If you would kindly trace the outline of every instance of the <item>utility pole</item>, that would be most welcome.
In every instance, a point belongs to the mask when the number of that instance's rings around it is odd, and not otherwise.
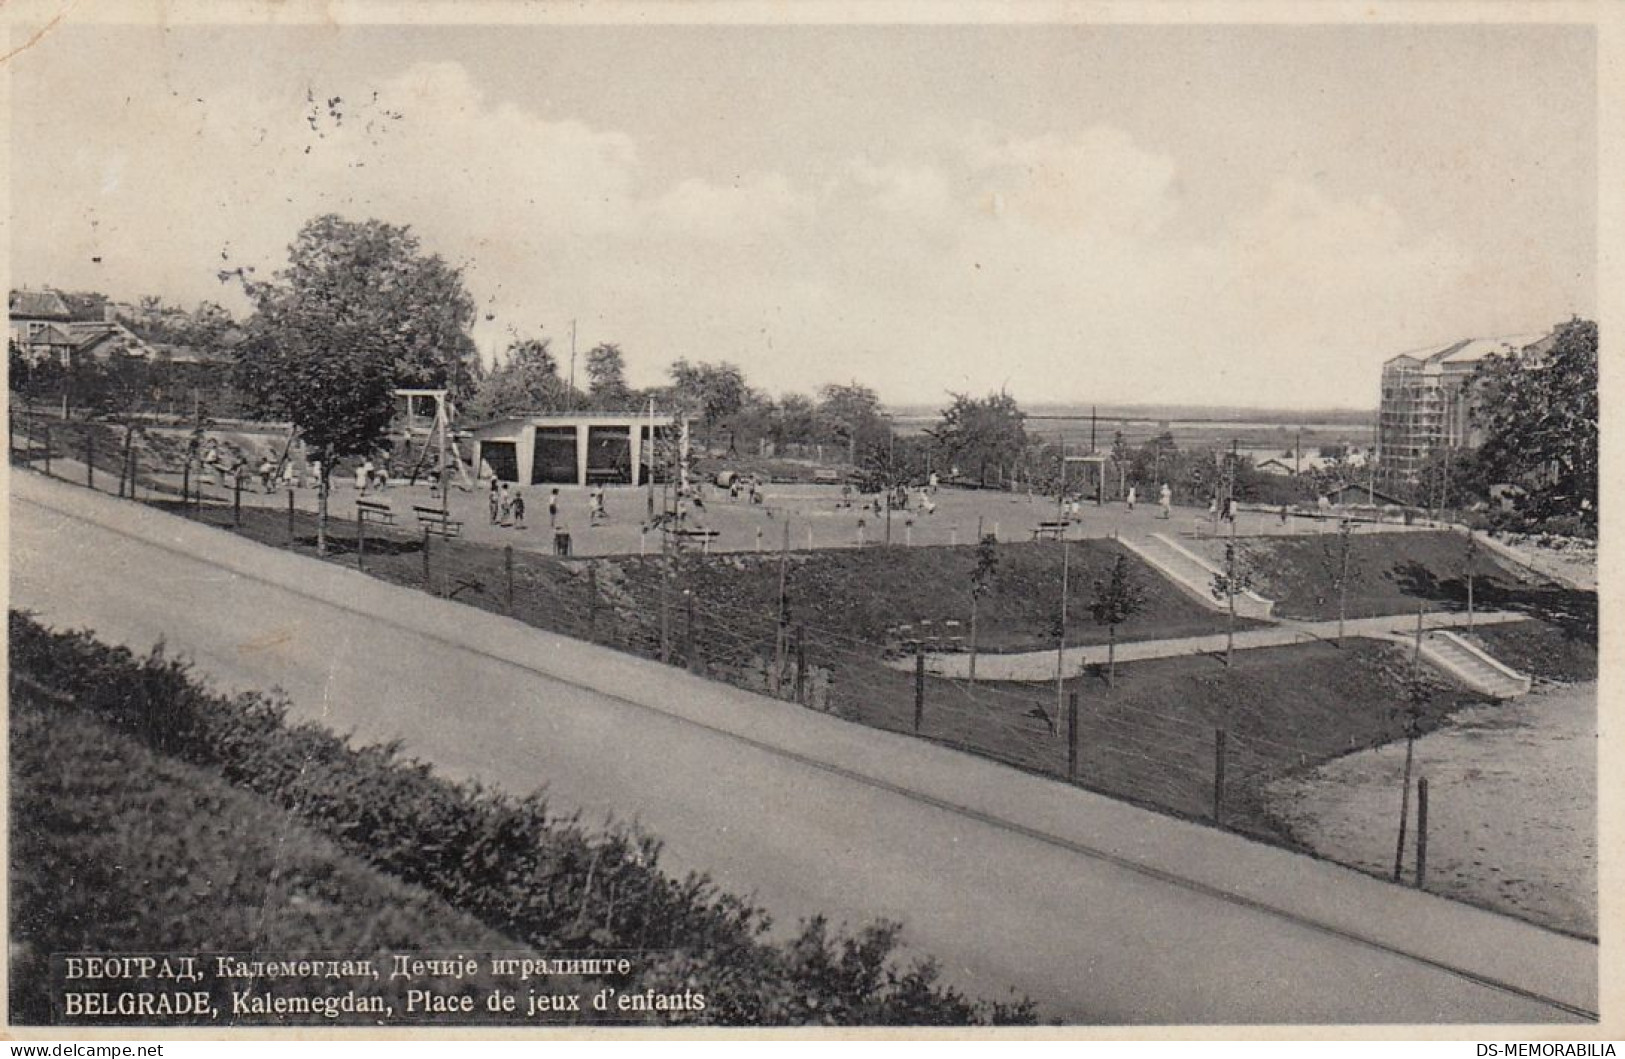
[[[1098,452],[1097,443],[1097,406],[1091,405],[1091,415],[1090,454],[1093,455]]]
[[[1302,445],[1302,436],[1303,432],[1301,425],[1297,428],[1294,450],[1294,476],[1301,475]]]
[[[782,687],[785,668],[787,646],[787,628],[786,617],[788,612],[787,589],[787,571],[790,531],[788,514],[783,523],[783,538],[778,575],[778,611],[775,634],[774,687],[776,692]]]
[[[1062,541],[1063,565],[1061,587],[1059,632],[1057,650],[1056,693],[1057,711],[1056,718],[1061,718],[1065,705],[1064,678],[1065,674],[1064,655],[1067,626],[1067,607],[1069,587],[1069,566],[1070,542],[1063,537]]]
[[[1377,464],[1380,457],[1381,447],[1381,425],[1380,416],[1374,418],[1373,435],[1373,444],[1367,448],[1368,480],[1368,506],[1374,506],[1374,482]]]
[[[655,438],[655,420],[654,399],[649,400],[647,450],[643,454],[643,461],[645,469],[647,496],[647,519],[652,522],[655,508],[654,490],[655,462],[657,452]]]
[[[572,317],[571,324],[571,335],[570,364],[568,384],[568,398],[569,406],[572,412],[575,408],[575,393],[574,384],[576,360],[576,320]]]
[[[885,540],[887,545],[891,545],[891,516],[896,480],[895,457],[895,435],[892,424],[888,421],[888,459],[885,486],[885,510],[886,514],[885,533]]]
[[[1063,433],[1061,441],[1057,495],[1057,522],[1065,522],[1066,471],[1067,467],[1066,456],[1066,441]]]
[[[1227,479],[1227,512],[1231,522],[1233,539],[1236,522],[1236,483],[1239,467],[1239,440],[1233,437]]]

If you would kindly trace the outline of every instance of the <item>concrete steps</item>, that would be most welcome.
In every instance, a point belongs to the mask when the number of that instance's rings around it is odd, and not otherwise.
[[[1531,677],[1506,666],[1481,649],[1451,632],[1436,630],[1424,634],[1421,643],[1421,656],[1474,691],[1500,699],[1515,698],[1528,693],[1533,686]]]
[[[1227,601],[1215,598],[1212,591],[1213,577],[1220,572],[1217,567],[1164,534],[1155,533],[1143,538],[1119,537],[1120,543],[1145,561],[1189,596],[1211,609],[1222,611],[1229,609]],[[1239,616],[1268,620],[1272,615],[1274,602],[1250,591],[1235,597],[1236,612]]]

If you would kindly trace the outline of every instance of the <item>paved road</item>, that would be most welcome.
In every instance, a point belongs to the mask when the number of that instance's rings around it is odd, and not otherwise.
[[[1245,650],[1319,641],[1335,641],[1338,634],[1338,621],[1277,620],[1279,624],[1236,631],[1234,638],[1235,650]],[[1053,650],[978,655],[977,677],[984,680],[1033,681],[1053,680],[1056,672],[1057,651]],[[1198,636],[1118,643],[1115,660],[1122,662],[1225,652],[1226,634],[1218,633]],[[1415,632],[1415,615],[1393,615],[1346,620],[1345,635],[1408,642]],[[968,653],[927,654],[926,669],[930,674],[964,679],[970,675]],[[1106,664],[1108,648],[1104,645],[1067,647],[1063,664],[1067,673],[1078,673],[1085,664]],[[1519,612],[1481,611],[1474,615],[1474,626],[1529,620],[1527,615]],[[1425,616],[1425,629],[1465,628],[1466,614],[1441,613]],[[911,655],[887,661],[892,668],[912,671],[915,663]]]
[[[161,637],[225,687],[283,687],[297,717],[318,719],[363,741],[397,738],[444,773],[524,792],[546,781],[555,806],[638,820],[665,839],[672,867],[709,869],[725,887],[753,894],[784,924],[820,910],[850,924],[885,915],[905,921],[908,942],[938,957],[952,982],[984,997],[1012,989],[1037,999],[1045,1016],[1072,1022],[1548,1022],[1596,1009],[1597,948],[1539,928],[1142,810],[906,737],[877,732],[508,621],[23,472],[12,475],[12,601],[57,626],[92,627],[106,639],[144,648]]]

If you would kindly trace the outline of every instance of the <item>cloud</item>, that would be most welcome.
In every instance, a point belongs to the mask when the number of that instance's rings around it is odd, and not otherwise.
[[[1036,227],[1080,235],[1116,233],[1148,235],[1157,231],[1178,206],[1174,191],[1175,164],[1172,159],[1143,149],[1126,132],[1099,124],[1073,136],[1050,134],[1029,138],[995,138],[980,129],[965,146],[989,210],[997,217],[1015,216]]]
[[[694,178],[686,179],[651,203],[646,212],[653,230],[663,234],[692,236],[709,240],[749,241],[768,235],[782,234],[794,223],[808,219],[814,206],[812,196],[795,188],[785,176],[775,173],[754,172],[745,174],[729,185],[720,185]]]
[[[79,109],[70,129],[20,107],[13,151],[19,276],[129,296],[222,297],[213,272],[223,264],[276,268],[300,224],[325,211],[412,225],[429,249],[462,266],[483,313],[477,334],[488,353],[513,333],[562,335],[576,319],[583,349],[602,339],[624,345],[634,383],[653,383],[676,356],[736,360],[765,388],[810,390],[833,379],[860,378],[894,399],[931,400],[946,390],[1008,387],[1024,400],[1197,401],[1208,399],[1347,404],[1375,401],[1375,364],[1388,351],[1482,331],[1485,302],[1522,274],[1495,270],[1378,196],[1339,194],[1308,178],[1285,174],[1201,226],[1187,223],[1185,193],[1205,177],[1111,125],[1012,137],[972,124],[929,139],[846,157],[808,156],[804,170],[747,169],[731,177],[658,169],[644,159],[657,152],[626,133],[491,96],[461,64],[433,61],[374,82],[246,84],[198,100],[182,88]],[[30,157],[70,157],[71,164],[29,167]]]

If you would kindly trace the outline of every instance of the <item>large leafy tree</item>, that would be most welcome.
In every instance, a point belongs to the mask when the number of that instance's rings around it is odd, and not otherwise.
[[[1598,500],[1599,409],[1598,398],[1598,328],[1594,321],[1576,318],[1556,328],[1547,351],[1485,357],[1474,378],[1475,397],[1474,418],[1485,434],[1478,458],[1483,472],[1490,480],[1515,483],[1526,491],[1526,511],[1537,519],[1558,515],[1578,516],[1585,525],[1595,526]]]
[[[589,394],[594,405],[603,410],[621,410],[631,407],[635,397],[626,379],[624,356],[618,345],[611,343],[602,343],[587,352],[585,364],[589,385]]]
[[[502,360],[481,379],[467,407],[469,414],[477,420],[524,413],[545,413],[563,410],[568,402],[568,387],[561,375],[557,359],[551,350],[549,339],[518,339],[509,345]]]
[[[742,370],[730,362],[706,363],[679,359],[670,366],[671,397],[686,414],[696,417],[707,440],[711,439],[717,430],[729,422],[742,408],[747,398],[748,390]]]
[[[395,411],[392,390],[401,386],[467,388],[475,348],[467,330],[473,316],[473,303],[463,287],[460,272],[435,255],[425,255],[411,230],[370,219],[361,223],[326,214],[305,224],[289,249],[289,264],[269,281],[256,280],[244,269],[221,277],[240,279],[255,308],[242,343],[235,348],[235,380],[255,413],[290,420],[322,465],[317,545],[325,550],[328,480],[336,459],[370,454],[381,445]]]
[[[860,450],[867,450],[889,441],[891,432],[877,394],[868,387],[853,382],[849,384],[830,384],[822,388],[815,414],[819,432],[823,439],[847,446],[850,461],[857,464]]]
[[[817,441],[817,429],[816,406],[811,398],[801,393],[787,393],[782,396],[772,408],[767,429],[769,438],[777,445],[800,442],[805,443]]]
[[[1017,463],[1028,446],[1023,413],[1012,396],[1004,391],[979,399],[963,394],[954,394],[952,403],[942,414],[937,426],[930,432],[948,461],[982,485],[1002,481],[1007,471]]]
[[[425,254],[412,229],[375,220],[356,222],[329,213],[306,223],[289,249],[289,264],[271,281],[256,281],[244,269],[225,274],[241,279],[256,308],[253,333],[298,328],[307,334],[371,332],[389,357],[388,372],[399,387],[450,388],[455,399],[467,398],[479,374],[477,351],[469,330],[475,317],[474,302],[463,286],[462,272],[435,254]]]

